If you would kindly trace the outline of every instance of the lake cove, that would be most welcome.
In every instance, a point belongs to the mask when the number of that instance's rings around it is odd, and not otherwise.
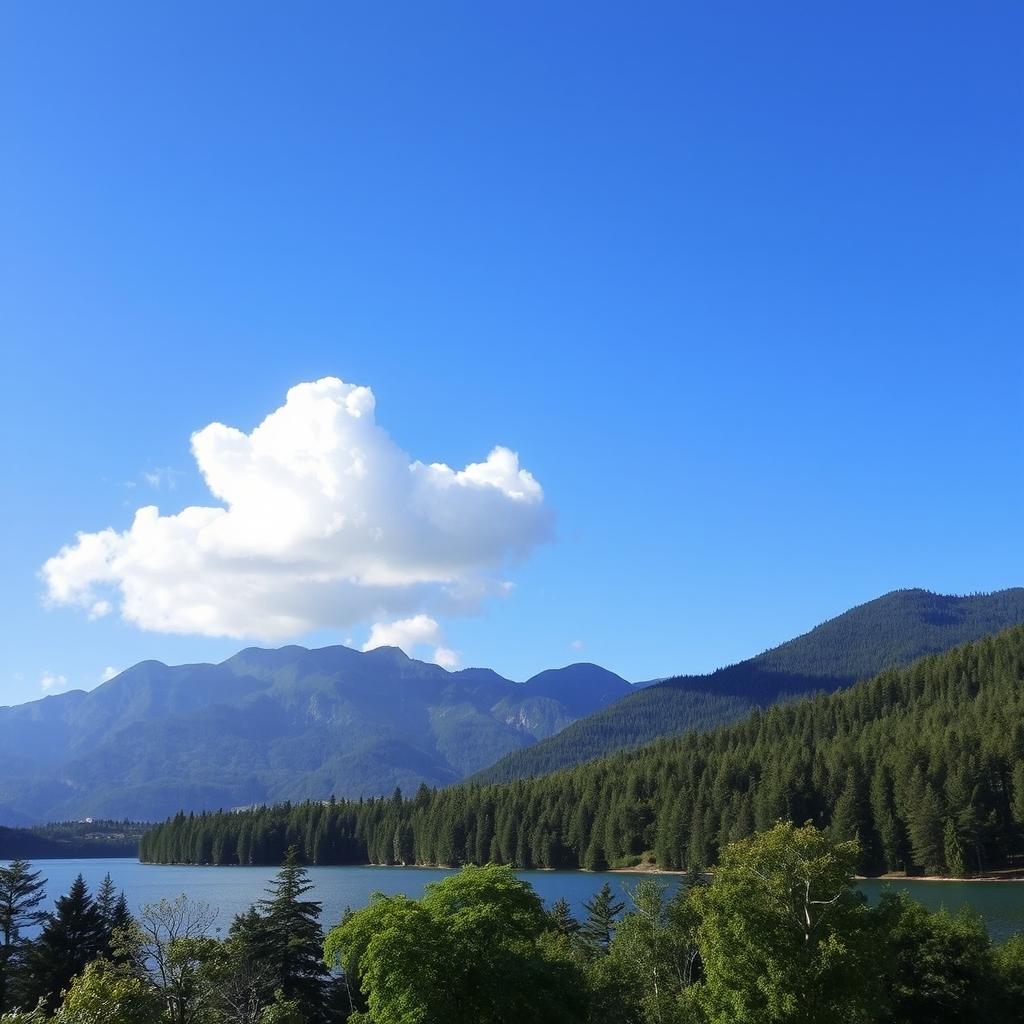
[[[186,893],[192,899],[207,902],[220,911],[215,927],[226,933],[234,916],[260,899],[277,870],[271,867],[195,867],[142,864],[133,859],[34,860],[34,865],[48,881],[47,892],[50,903],[67,891],[76,875],[81,873],[93,892],[108,871],[118,889],[124,891],[133,912],[145,904]],[[1024,932],[1024,882],[964,882],[912,880],[886,881],[868,879],[856,884],[874,903],[886,886],[904,890],[932,911],[941,907],[954,911],[965,904],[981,915],[994,939],[1001,940],[1016,932]],[[426,885],[451,873],[443,869],[401,867],[336,866],[308,868],[315,887],[314,898],[323,904],[322,923],[325,929],[337,923],[347,906],[357,909],[365,905],[374,891],[420,897]],[[606,880],[618,894],[627,894],[643,876],[639,874],[566,871],[525,871],[516,873],[532,885],[547,905],[564,896],[577,915],[583,915],[583,905]],[[680,884],[680,876],[655,876],[672,891]]]

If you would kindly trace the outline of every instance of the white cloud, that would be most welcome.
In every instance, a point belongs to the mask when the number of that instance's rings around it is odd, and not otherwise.
[[[460,654],[456,651],[439,645],[434,652],[434,660],[436,664],[450,671],[458,668],[461,662]]]
[[[120,674],[121,670],[108,665],[103,672],[100,681],[101,683],[106,682]]]
[[[284,403],[249,434],[216,422],[192,434],[192,453],[211,492],[222,504],[189,507],[165,516],[154,505],[139,508],[129,529],[83,532],[42,567],[49,602],[81,607],[92,617],[104,616],[116,603],[124,619],[145,629],[171,633],[283,639],[324,627],[343,627],[396,616],[451,614],[475,610],[483,599],[509,591],[501,570],[550,536],[551,516],[540,485],[520,464],[516,452],[496,446],[484,460],[460,469],[412,460],[375,421],[375,400],[371,389],[328,378],[291,388]]]
[[[423,613],[409,618],[388,623],[377,623],[373,625],[369,638],[363,646],[363,652],[384,646],[399,647],[408,654],[417,647],[423,645],[437,645],[441,640],[442,636],[440,627],[437,621]]]
[[[145,471],[141,474],[142,479],[152,488],[157,489],[164,487],[172,491],[176,489],[177,485],[177,479],[181,472],[170,467],[159,467],[151,470]]]
[[[582,651],[585,647],[583,640],[578,639],[572,641],[569,645],[570,649],[574,651]]]
[[[67,684],[67,680],[64,675],[52,673],[47,671],[42,673],[40,680],[40,688],[45,692],[58,692],[66,688]]]
[[[458,667],[460,663],[459,653],[443,645],[443,633],[437,621],[424,614],[419,614],[407,619],[373,625],[369,638],[363,646],[363,650],[367,651],[383,646],[393,646],[401,648],[407,655],[413,655],[419,647],[434,647],[433,657],[436,664],[450,670]]]

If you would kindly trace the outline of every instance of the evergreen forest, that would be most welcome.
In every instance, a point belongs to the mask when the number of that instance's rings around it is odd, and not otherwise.
[[[782,821],[813,823],[838,841],[856,839],[860,850],[857,870],[866,874],[900,872],[965,876],[1018,865],[1024,845],[1024,626],[877,675],[851,688],[754,710],[739,722],[707,732],[671,738],[539,778],[492,785],[463,784],[436,791],[423,786],[412,796],[275,805],[238,812],[180,814],[144,834],[139,855],[146,861],[212,864],[274,864],[294,845],[302,862],[313,864],[501,864],[515,867],[604,869],[647,861],[665,869],[694,871],[717,863],[723,847]]]

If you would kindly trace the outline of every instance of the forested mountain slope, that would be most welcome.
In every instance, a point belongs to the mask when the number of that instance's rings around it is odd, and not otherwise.
[[[292,646],[277,650],[247,649],[218,665],[167,666],[154,660],[137,665],[91,692],[73,691],[0,711],[0,819],[19,824],[76,817],[160,819],[180,808],[232,807],[271,800],[373,795],[425,782],[436,786],[455,782],[507,752],[554,733],[578,717],[630,692],[629,683],[596,665],[582,664],[545,672],[525,683],[513,683],[488,669],[452,671],[411,659],[394,647],[363,653],[341,646],[313,650]]]
[[[889,667],[906,665],[924,655],[937,653],[1024,622],[1024,587],[987,594],[964,596],[939,595],[920,589],[898,590],[854,608],[781,645],[755,657],[704,676],[681,676],[651,685],[577,721],[559,733],[528,748],[512,751],[493,765],[476,774],[472,780],[485,783],[537,776],[619,750],[695,729],[705,729],[736,720],[755,706],[763,707],[790,696],[833,690],[872,676]]]
[[[652,850],[664,869],[713,865],[722,845],[782,819],[828,826],[837,837],[860,837],[864,871],[911,868],[960,874],[1001,864],[1024,850],[1024,626],[1006,631],[840,691],[755,710],[741,721],[709,732],[668,739],[536,779],[486,786],[469,784],[364,802],[309,803],[234,814],[179,816],[143,836],[141,857],[158,861],[274,864],[294,842],[313,863],[411,862],[452,864],[492,861],[525,867],[604,868]]]

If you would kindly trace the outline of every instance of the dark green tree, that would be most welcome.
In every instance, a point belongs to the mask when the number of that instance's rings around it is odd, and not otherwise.
[[[570,905],[565,898],[559,898],[552,905],[549,911],[549,916],[556,932],[565,937],[572,937],[579,933],[581,926],[580,922],[573,916]]]
[[[944,868],[944,840],[942,818],[942,809],[934,789],[929,783],[917,786],[915,804],[911,810],[908,824],[914,861],[929,873],[940,873]]]
[[[39,908],[45,897],[45,880],[24,860],[16,859],[6,866],[0,867],[0,1014],[12,1004],[12,987],[16,988],[18,978],[29,945],[23,934],[25,929],[36,927],[44,921],[47,915]]]
[[[28,968],[31,979],[29,989],[34,1001],[41,999],[51,1010],[58,1004],[61,993],[84,968],[104,952],[105,936],[102,918],[81,874],[73,882],[68,893],[57,900],[54,914],[48,915],[40,937],[31,949]]]
[[[990,941],[981,920],[968,913],[950,914],[944,910],[932,914],[902,892],[884,895],[878,911],[885,952],[883,963],[892,1020],[901,1024],[962,1024],[975,1021],[1019,1020],[1020,1004],[1005,1018],[999,1018],[1000,992],[998,973],[991,954]]]
[[[313,888],[306,870],[300,863],[297,848],[293,846],[288,851],[272,888],[265,899],[258,902],[258,915],[245,917],[244,925],[234,929],[235,938],[249,941],[250,957],[265,968],[271,993],[281,992],[283,1001],[294,1001],[309,1024],[315,1024],[324,1018],[327,992],[327,971],[323,959],[323,935],[319,922],[321,903],[304,898]]]
[[[955,877],[962,877],[966,875],[967,871],[963,846],[955,823],[951,817],[945,822],[944,833],[944,860],[949,873]]]
[[[109,872],[104,878],[97,890],[95,901],[101,924],[103,952],[107,957],[112,956],[114,935],[117,930],[129,926],[133,919],[123,892],[118,893]]]
[[[583,903],[587,914],[580,930],[581,937],[595,950],[602,953],[607,952],[612,940],[618,918],[625,906],[624,902],[615,900],[610,884],[606,881],[601,888],[590,900]]]

